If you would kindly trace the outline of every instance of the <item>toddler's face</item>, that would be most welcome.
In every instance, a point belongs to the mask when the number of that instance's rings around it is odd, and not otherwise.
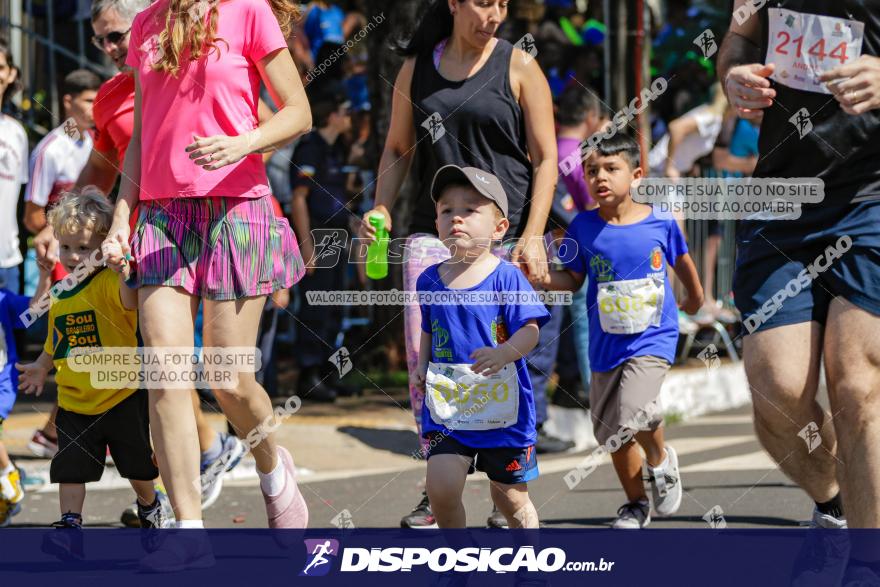
[[[75,268],[91,256],[95,251],[99,249],[103,240],[102,236],[93,232],[91,228],[86,227],[76,233],[60,235],[58,236],[59,246],[59,259],[62,265],[68,272],[72,272]]]
[[[473,188],[462,186],[451,186],[444,191],[437,203],[437,227],[440,238],[451,251],[465,252],[481,248],[489,248],[494,240],[500,240],[509,225],[508,221],[496,213],[497,207],[491,200],[482,196]]]

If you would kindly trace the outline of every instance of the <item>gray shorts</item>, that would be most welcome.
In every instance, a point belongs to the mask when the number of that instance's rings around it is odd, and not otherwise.
[[[590,388],[590,406],[595,436],[600,445],[606,445],[611,437],[626,429],[638,431],[652,431],[657,429],[663,420],[659,402],[660,389],[670,365],[666,360],[653,356],[638,356],[630,358],[610,371],[592,373]]]

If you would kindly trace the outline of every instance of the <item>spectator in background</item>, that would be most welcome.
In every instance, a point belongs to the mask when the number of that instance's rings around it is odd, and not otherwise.
[[[758,152],[758,141],[760,122],[746,119],[736,119],[732,136],[730,140],[729,148],[716,147],[713,152],[713,164],[716,169],[731,174],[750,176],[753,172],[757,164]]]
[[[92,131],[94,126],[93,105],[102,80],[89,70],[78,69],[65,76],[62,89],[65,121],[46,135],[37,145],[32,153],[30,161],[30,182],[25,194],[24,226],[33,234],[37,234],[47,225],[46,212],[56,204],[62,193],[73,188],[91,153],[93,144]],[[25,271],[37,273],[36,256],[29,252]],[[66,272],[59,262],[52,270],[52,281],[65,277]]]
[[[320,63],[319,52],[324,42],[331,42],[340,45],[345,43],[345,34],[343,26],[346,16],[340,7],[331,2],[321,1],[309,2],[304,12],[303,25],[304,31],[309,43],[310,50],[316,64]]]
[[[691,110],[669,123],[668,131],[649,152],[648,161],[652,176],[659,177],[677,178],[690,173],[696,161],[702,157],[710,154],[721,131],[725,114],[730,110],[719,83],[714,83],[711,89],[709,102]]]
[[[751,176],[757,163],[758,155],[758,140],[759,122],[736,118],[731,114],[731,120],[725,122],[726,132],[722,132],[712,153],[711,164],[716,173],[724,177],[736,177]],[[718,252],[722,242],[721,224],[716,220],[709,220],[701,273],[705,295],[705,302],[700,312],[723,322],[733,322],[737,319],[732,312],[726,309],[715,299],[714,292]],[[723,296],[728,292],[718,292]]]
[[[323,266],[319,259],[314,258],[316,244],[313,231],[320,229],[318,239],[333,238],[331,230],[349,230],[348,192],[346,188],[349,179],[343,168],[347,163],[347,151],[341,136],[351,130],[350,104],[341,92],[319,94],[313,99],[312,114],[315,129],[302,139],[294,152],[291,169],[293,226],[306,264],[306,272],[297,289],[300,300],[298,319],[302,326],[298,331],[297,349],[300,371],[297,393],[302,397],[317,401],[334,401],[339,394],[338,381],[327,381],[335,371],[327,359],[336,349],[327,347],[334,344],[342,325],[342,306],[313,306],[307,299],[308,292],[339,289],[345,278],[346,263],[341,259],[332,266]]]
[[[571,215],[559,228],[564,231],[576,213],[595,208],[596,204],[589,194],[581,160],[581,145],[588,137],[601,130],[608,121],[598,96],[592,91],[577,85],[571,85],[556,100],[557,144],[561,183],[572,203]],[[574,408],[587,404],[586,395],[582,393],[582,386],[590,381],[589,350],[589,331],[586,298],[587,285],[574,292],[572,303],[563,313],[556,372],[559,378],[553,397],[553,403],[562,407]],[[562,309],[561,305],[551,309],[551,314]],[[565,234],[555,234],[559,239]],[[572,361],[572,353],[577,360]]]
[[[0,287],[5,288],[16,294],[20,294],[19,266],[23,260],[19,249],[17,209],[21,188],[28,180],[28,144],[27,135],[21,123],[9,115],[0,114],[0,236]],[[8,44],[4,39],[0,39],[0,100],[5,108],[13,93],[17,90],[18,71],[13,62],[11,51]]]
[[[558,157],[560,162],[561,178],[579,211],[590,209],[595,205],[589,193],[583,171],[580,144],[602,128],[607,121],[604,111],[597,95],[592,91],[579,86],[571,86],[562,93],[557,100],[556,114]]]

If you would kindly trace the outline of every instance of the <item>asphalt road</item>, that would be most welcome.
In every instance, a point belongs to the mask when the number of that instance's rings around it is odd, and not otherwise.
[[[749,408],[742,409],[703,417],[667,428],[668,441],[678,450],[685,494],[679,513],[669,518],[652,520],[651,527],[709,527],[704,517],[711,511],[721,515],[729,528],[764,528],[797,527],[809,518],[812,508],[811,500],[779,471],[761,449],[754,435]],[[343,519],[356,527],[393,527],[418,502],[423,469],[411,466],[397,471],[366,475],[356,469],[335,471],[331,480],[306,480],[300,484],[310,510],[310,528],[339,526]],[[624,498],[608,459],[571,490],[563,477],[591,453],[539,456],[540,477],[528,487],[545,528],[599,528],[609,525]],[[207,527],[266,527],[265,514],[256,477],[246,475],[226,483],[218,503],[204,513]],[[84,514],[86,526],[117,526],[121,510],[134,499],[130,489],[119,487],[89,491]],[[57,492],[51,486],[29,491],[21,514],[15,517],[13,526],[46,526],[58,518]],[[492,509],[485,477],[471,476],[463,495],[470,526],[481,527]],[[27,472],[46,467],[46,461],[18,460]],[[241,466],[246,469],[253,464],[245,461]]]

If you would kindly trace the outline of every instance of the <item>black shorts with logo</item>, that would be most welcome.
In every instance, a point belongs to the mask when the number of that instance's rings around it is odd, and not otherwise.
[[[472,474],[477,470],[485,472],[489,479],[498,483],[513,485],[530,481],[538,477],[537,459],[534,446],[523,447],[473,448],[465,445],[450,436],[435,432],[431,432],[426,435],[429,445],[429,452],[428,459],[434,456],[442,454],[451,454],[470,458],[471,462],[468,474]]]

